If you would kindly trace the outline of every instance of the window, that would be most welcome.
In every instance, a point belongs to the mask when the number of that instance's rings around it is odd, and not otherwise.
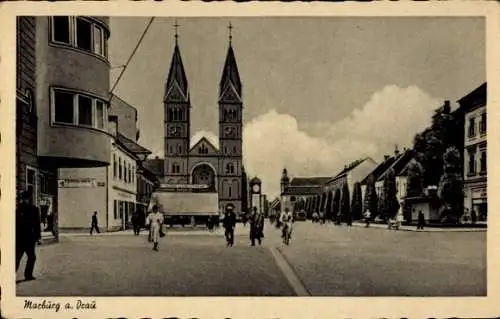
[[[81,125],[92,126],[92,100],[86,96],[80,95],[78,97],[78,124]]]
[[[74,92],[64,89],[58,89],[54,88],[52,91],[53,119],[55,123],[89,127],[104,130],[106,127],[106,109],[107,105],[100,99],[84,94]]]
[[[58,42],[69,44],[71,44],[70,27],[70,17],[64,16],[56,16],[52,18],[52,31],[53,41]]]
[[[67,123],[72,124],[74,121],[74,95],[71,93],[60,91],[54,91],[54,108],[55,122],[62,123]]]
[[[468,132],[469,138],[471,138],[475,137],[475,118],[470,118],[469,121],[469,128]]]
[[[26,170],[26,191],[27,191],[32,195],[31,199],[33,204],[36,204],[36,200],[37,196],[36,191],[36,170],[32,168],[27,167]]]
[[[114,200],[113,211],[113,213],[114,219],[118,219],[118,212],[117,205],[118,207],[117,200]]]
[[[232,195],[232,191],[231,186],[228,186],[228,195],[231,199]]]
[[[135,183],[135,176],[136,172],[135,170],[135,166],[132,166],[132,183]]]
[[[131,168],[131,164],[129,164],[128,167],[128,182],[131,183],[132,181],[132,175]]]
[[[77,18],[76,21],[76,41],[77,47],[88,51],[91,51],[92,47],[92,24],[86,20],[85,20],[81,18]]]
[[[94,51],[95,53],[100,55],[104,55],[104,51],[103,44],[104,43],[103,38],[103,33],[101,29],[95,25],[93,27],[93,35],[94,47]]]
[[[228,163],[226,166],[226,173],[229,174],[233,174],[234,172],[234,165],[232,163]]]
[[[100,101],[96,101],[96,127],[99,129],[104,129],[104,103]]]
[[[107,34],[105,29],[98,23],[90,19],[81,17],[55,16],[51,18],[52,42],[63,44],[90,52],[94,53],[107,58]]]
[[[469,158],[468,167],[468,174],[470,175],[474,175],[475,173],[476,160],[475,157],[475,150],[469,150],[469,155],[468,153]]]
[[[486,150],[481,150],[480,165],[480,172],[483,174],[487,172],[487,155]]]
[[[176,174],[180,173],[180,165],[175,163],[172,166],[172,171],[175,175]]]
[[[120,157],[119,160],[119,180],[122,180],[122,161]]]
[[[116,154],[113,154],[113,176],[115,180],[117,176],[117,165]]]
[[[127,166],[127,162],[126,164],[124,160],[124,182],[127,183],[128,181],[128,177]]]
[[[481,118],[479,130],[481,135],[484,135],[486,132],[486,128],[487,122],[486,117],[486,113],[482,113],[481,116]]]

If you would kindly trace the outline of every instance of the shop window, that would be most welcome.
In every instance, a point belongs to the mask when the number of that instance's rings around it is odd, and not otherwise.
[[[74,120],[74,95],[71,93],[60,91],[54,91],[54,100],[55,122],[72,124]]]
[[[71,44],[70,27],[70,17],[64,16],[55,16],[53,17],[52,18],[52,33],[53,41],[67,44]]]
[[[471,138],[475,137],[475,118],[470,118],[469,121],[469,125],[468,134],[469,138]]]
[[[480,171],[483,175],[484,174],[487,172],[487,155],[486,150],[482,150],[481,152],[480,165]]]
[[[92,100],[86,96],[80,95],[78,97],[78,123],[79,125],[92,126]]]

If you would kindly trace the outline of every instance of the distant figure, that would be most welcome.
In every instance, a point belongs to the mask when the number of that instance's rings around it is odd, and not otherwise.
[[[317,212],[314,212],[312,215],[312,222],[315,223],[319,221],[319,217]]]
[[[475,210],[473,209],[471,213],[471,220],[472,224],[475,224],[477,221],[477,214]]]
[[[250,234],[251,246],[255,246],[255,241],[257,238],[257,240],[260,246],[261,245],[263,236],[264,222],[264,217],[262,213],[257,211],[257,207],[253,207],[253,211],[251,216],[250,219]]]
[[[319,220],[320,224],[325,224],[326,220],[326,218],[324,212],[321,211],[319,214]]]
[[[396,230],[399,230],[403,223],[404,219],[404,217],[402,213],[398,213],[400,214],[397,214],[396,219]]]
[[[425,223],[425,218],[423,213],[421,212],[423,211],[419,211],[418,215],[417,228],[418,229],[422,229],[423,231]]]
[[[92,235],[94,230],[95,229],[97,233],[101,233],[100,232],[98,225],[97,212],[94,212],[92,216],[91,226],[90,235]]]
[[[20,265],[20,261],[25,253],[27,256],[27,261],[24,276],[26,281],[34,280],[35,278],[33,274],[36,258],[35,247],[36,249],[36,244],[41,238],[41,223],[39,209],[32,204],[32,193],[29,191],[24,191],[21,196],[21,201],[16,208],[16,273]]]
[[[234,229],[236,222],[236,216],[234,212],[233,211],[233,206],[229,204],[228,206],[227,204],[225,215],[223,221],[223,226],[225,230],[225,236],[227,244],[228,247],[232,247],[234,244]]]
[[[153,243],[153,249],[154,251],[158,251],[158,246],[161,228],[163,223],[163,216],[158,210],[158,206],[154,205],[152,209],[152,212],[148,215],[146,219],[146,223],[149,227],[150,231],[150,238]]]
[[[370,224],[371,214],[371,213],[368,208],[364,214],[365,222],[365,227],[368,228]]]
[[[132,216],[132,222],[134,231],[134,235],[139,235],[141,226],[140,223],[140,217],[138,213],[134,213]]]
[[[195,228],[196,227],[196,223],[195,218],[196,217],[192,216],[190,218],[190,224],[192,228]]]

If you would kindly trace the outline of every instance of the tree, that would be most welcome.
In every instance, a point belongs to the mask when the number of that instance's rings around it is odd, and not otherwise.
[[[375,183],[373,176],[369,176],[366,186],[364,200],[363,208],[366,213],[367,210],[371,211],[370,212],[373,219],[377,214],[378,195],[376,194]]]
[[[422,195],[423,191],[423,168],[419,161],[414,159],[409,165],[408,169],[407,178],[406,197],[417,197]]]
[[[350,208],[350,198],[349,189],[347,183],[344,183],[342,190],[341,207],[341,213],[344,220],[346,222],[350,225],[352,221],[352,218]]]
[[[385,220],[389,219],[394,218],[398,211],[399,207],[399,203],[397,199],[396,178],[394,170],[391,168],[387,173],[384,179],[383,184],[383,189],[381,198],[379,200],[380,205],[379,206],[380,212]]]
[[[438,195],[445,207],[444,212],[444,217],[450,221],[457,222],[463,213],[463,189],[462,170],[460,152],[454,147],[449,147],[443,157],[444,166],[443,164],[443,174],[439,182]]]
[[[352,218],[355,220],[360,220],[362,216],[362,207],[363,209],[361,186],[358,182],[354,184],[354,186],[352,199],[351,212]]]
[[[332,218],[334,221],[338,220],[340,205],[341,198],[341,194],[340,189],[336,189],[335,193],[332,207],[333,207]]]

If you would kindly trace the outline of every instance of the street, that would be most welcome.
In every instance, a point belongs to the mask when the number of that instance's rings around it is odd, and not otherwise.
[[[227,248],[221,230],[214,233],[200,231],[170,232],[160,241],[160,252],[152,252],[145,230],[139,237],[128,233],[107,234],[95,236],[62,236],[59,244],[39,246],[35,271],[36,281],[22,282],[24,262],[17,274],[17,294],[21,296],[283,296],[307,295],[318,296],[484,296],[486,292],[486,232],[397,232],[384,229],[313,224],[309,222],[297,222],[295,227],[291,245],[286,247],[281,244],[278,231],[267,223],[263,247],[249,247],[248,226],[237,225],[235,247]]]

